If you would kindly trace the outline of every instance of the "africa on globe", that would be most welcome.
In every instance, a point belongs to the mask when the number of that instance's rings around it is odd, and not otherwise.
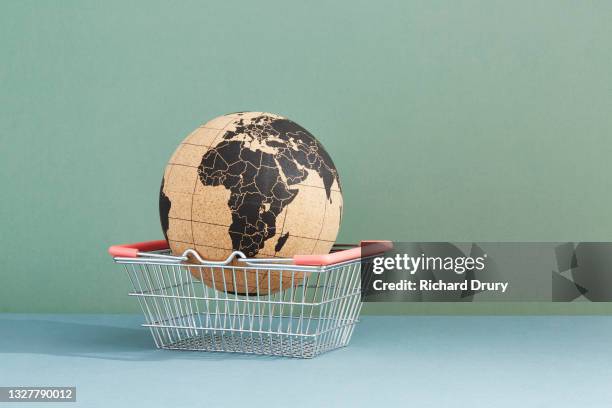
[[[218,261],[226,259],[233,251],[241,251],[248,257],[284,258],[299,254],[323,254],[329,252],[337,236],[342,216],[342,194],[338,173],[330,157],[319,142],[305,129],[291,120],[275,114],[260,112],[239,112],[218,117],[204,124],[188,135],[178,147],[167,164],[161,184],[159,206],[162,229],[173,253],[180,255],[187,249],[195,249],[203,259]],[[271,278],[259,274],[255,280],[253,276],[242,278],[242,273],[222,276],[220,271],[191,268],[191,274],[218,289],[241,294],[274,292],[289,285],[278,272],[270,272]],[[247,269],[244,274],[256,273]]]

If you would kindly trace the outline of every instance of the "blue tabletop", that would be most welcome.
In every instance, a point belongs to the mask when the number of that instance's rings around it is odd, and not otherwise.
[[[503,407],[609,407],[612,403],[612,317],[362,317],[349,346],[309,360],[217,353],[156,350],[147,330],[139,327],[142,317],[130,315],[38,315],[0,314],[0,386],[76,386],[78,403],[53,403],[41,406],[92,407],[233,407],[315,407],[328,406]]]

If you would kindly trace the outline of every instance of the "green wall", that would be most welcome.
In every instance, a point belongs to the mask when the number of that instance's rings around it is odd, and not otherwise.
[[[339,241],[379,238],[427,241],[519,241],[612,240],[610,165],[612,149],[612,3],[583,1],[338,1],[334,2],[240,1],[5,1],[0,2],[0,161],[2,170],[0,312],[112,312],[137,311],[137,301],[126,296],[129,281],[104,252],[110,243],[160,238],[156,199],[163,167],[179,140],[203,121],[224,113],[242,110],[263,110],[287,115],[313,132],[331,154],[342,176],[346,209]],[[367,304],[366,313],[612,313],[612,305],[583,303],[579,305],[529,304]]]

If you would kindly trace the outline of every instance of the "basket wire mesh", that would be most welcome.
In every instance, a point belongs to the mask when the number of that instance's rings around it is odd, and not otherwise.
[[[172,257],[167,250],[143,253],[137,258],[115,257],[115,262],[123,265],[133,287],[129,295],[137,298],[145,317],[145,327],[149,328],[157,347],[165,349],[234,352],[306,358],[311,358],[327,351],[347,345],[350,340],[361,309],[360,259],[327,266],[297,266],[283,260],[239,259],[242,254],[235,253],[223,263],[203,262],[199,265],[182,262],[186,257]],[[228,288],[227,276],[233,278],[233,283],[239,277],[256,290],[250,293],[238,293],[218,290],[214,287]],[[205,276],[212,278],[212,285],[204,284]],[[234,259],[242,261],[237,266]],[[215,282],[215,278],[223,280]]]

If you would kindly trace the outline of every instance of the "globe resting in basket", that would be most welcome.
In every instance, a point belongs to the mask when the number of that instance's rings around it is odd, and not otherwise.
[[[192,132],[179,146],[169,161],[162,180],[159,205],[162,228],[174,255],[180,255],[187,249],[194,249],[206,260],[225,260],[232,251],[241,251],[251,258],[286,258],[298,254],[327,254],[336,240],[342,216],[342,194],[338,173],[333,162],[321,144],[303,127],[281,116],[263,112],[238,112],[213,119]],[[299,284],[305,275],[275,270],[257,273],[251,269],[235,269],[242,265],[234,262],[233,268],[190,267],[191,274],[208,285],[222,291],[252,295],[272,293]]]

